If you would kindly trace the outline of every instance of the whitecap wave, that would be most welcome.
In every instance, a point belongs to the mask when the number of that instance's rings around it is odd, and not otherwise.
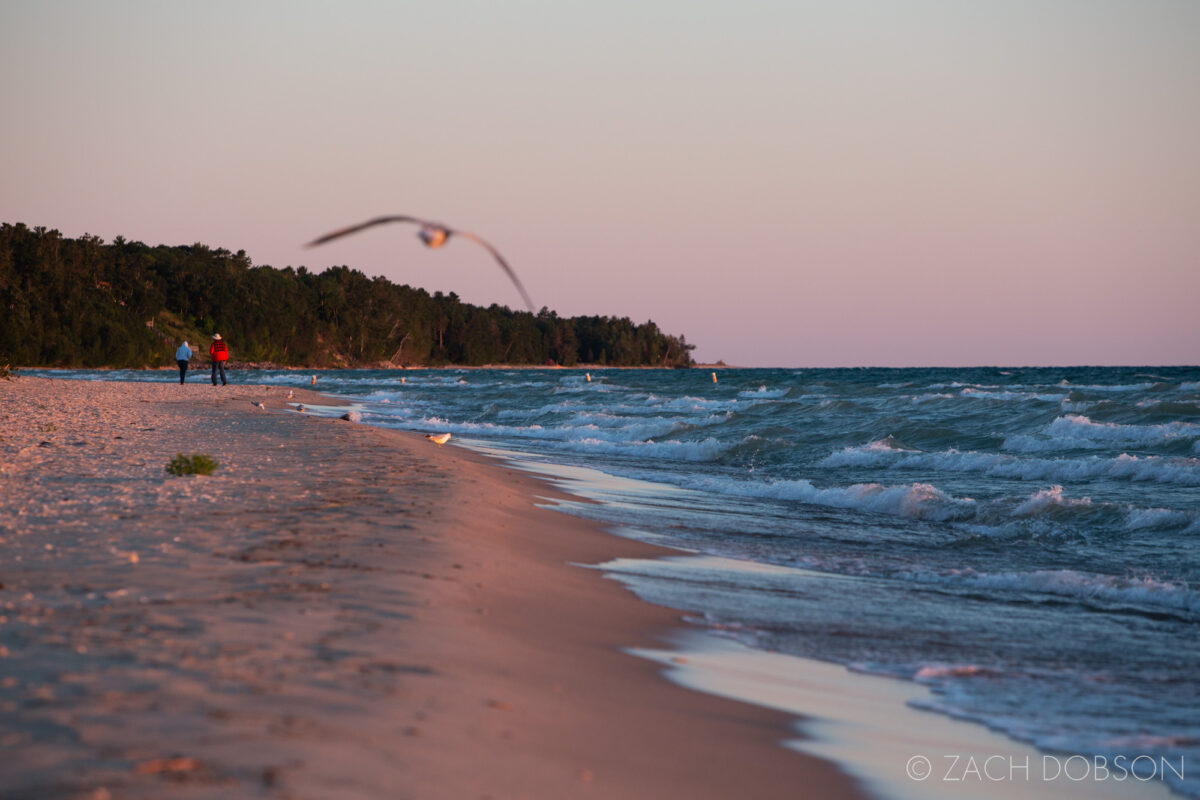
[[[976,502],[970,498],[956,498],[927,483],[887,486],[876,483],[855,484],[842,487],[818,488],[806,479],[767,481],[750,481],[717,477],[684,477],[681,483],[687,488],[737,496],[803,502],[801,503],[935,521],[969,520],[976,512]]]
[[[745,390],[738,392],[738,397],[742,398],[759,399],[774,399],[781,398],[787,395],[790,389],[770,389],[765,385],[761,385],[757,390]]]
[[[483,436],[522,438],[578,443],[584,445],[602,441],[630,445],[639,445],[654,437],[664,436],[674,432],[687,424],[679,421],[656,418],[645,421],[632,421],[622,426],[603,427],[593,423],[568,426],[549,426],[538,424],[522,425],[506,425],[484,422],[453,422],[444,418],[433,416],[409,421],[411,425],[421,430],[449,431],[455,433],[472,433]]]
[[[1036,435],[1020,434],[1006,438],[1003,445],[1004,449],[1016,452],[1042,452],[1083,448],[1100,448],[1114,446],[1154,446],[1180,441],[1200,438],[1200,425],[1194,423],[1174,422],[1151,425],[1133,425],[1093,421],[1089,417],[1076,414],[1069,414],[1057,418]]]
[[[1075,499],[1065,497],[1062,485],[1057,485],[1037,492],[1016,507],[1012,512],[1015,517],[1032,516],[1044,513],[1055,508],[1074,508],[1090,506],[1092,501],[1087,497]]]
[[[947,393],[928,393],[926,394],[912,396],[910,400],[913,405],[919,405],[944,400],[957,398],[958,395]]]
[[[719,411],[750,407],[756,403],[740,403],[736,398],[726,399],[711,399],[685,395],[677,397],[666,398],[652,394],[648,394],[644,398],[648,406],[657,410],[684,412]]]
[[[998,391],[992,391],[971,387],[965,387],[958,393],[963,397],[1001,401],[1028,400],[1058,403],[1066,400],[1067,396],[1061,393],[1053,394],[1045,394],[1030,392]]]
[[[1099,393],[1125,393],[1141,391],[1145,391],[1154,387],[1153,383],[1122,384],[1108,385],[1084,384],[1072,384],[1064,380],[1060,385],[1064,388],[1068,388],[1075,391]]]
[[[878,440],[864,445],[847,447],[828,456],[817,463],[821,467],[875,467],[980,473],[999,478],[1063,482],[1100,478],[1196,486],[1200,486],[1200,459],[1122,454],[1112,458],[1096,456],[1071,459],[1032,458],[1009,454],[951,450],[932,453],[898,447],[887,440]]]

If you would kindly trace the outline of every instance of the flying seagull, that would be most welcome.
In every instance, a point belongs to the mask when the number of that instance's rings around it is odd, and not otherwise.
[[[488,251],[516,286],[531,313],[535,313],[534,304],[514,271],[495,248],[477,235],[464,231],[452,229],[444,225],[409,216],[398,215],[379,217],[366,222],[337,230],[320,237],[308,243],[305,247],[313,247],[376,225],[395,222],[413,223],[419,225],[418,236],[424,244],[432,249],[436,249],[444,245],[453,235],[472,240]]]

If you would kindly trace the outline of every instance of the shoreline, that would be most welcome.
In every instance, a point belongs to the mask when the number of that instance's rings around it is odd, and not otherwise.
[[[795,797],[863,797],[855,783],[830,762],[785,750],[793,716],[680,688],[662,678],[659,667],[624,650],[661,647],[681,623],[680,612],[644,603],[618,584],[577,565],[670,552],[607,533],[599,525],[535,506],[558,492],[547,483],[458,448],[434,448],[423,437],[281,410],[286,388],[237,384],[215,396],[205,384],[86,382],[22,377],[0,384],[0,482],[4,489],[0,579],[0,739],[8,756],[0,769],[0,786],[12,797],[473,797],[478,796]],[[209,452],[221,465],[213,476],[168,477],[162,467],[177,452]],[[328,407],[338,398],[297,389],[297,400]]]
[[[670,650],[632,652],[664,667],[666,678],[676,684],[795,715],[798,735],[783,746],[833,761],[859,780],[869,793],[883,800],[1006,800],[1017,796],[1025,800],[1170,800],[1178,797],[1165,781],[1167,774],[1182,778],[1187,769],[1183,759],[1139,757],[1135,753],[1090,757],[1059,751],[1046,752],[996,731],[978,720],[962,719],[909,705],[930,698],[927,687],[899,679],[855,672],[839,664],[755,649],[697,629],[673,637]]]
[[[1168,776],[1182,778],[1187,768],[1182,758],[1159,760],[1147,779],[1145,755],[1139,763],[1140,779],[1109,767],[1116,762],[1128,766],[1138,755],[1138,749],[1093,758],[1059,750],[1044,750],[989,726],[985,721],[928,709],[936,697],[927,684],[853,669],[845,664],[761,649],[695,621],[666,632],[658,648],[624,648],[630,653],[660,666],[663,678],[684,687],[789,714],[795,735],[780,745],[830,761],[849,774],[876,800],[1001,800],[1015,796],[1037,800],[1167,800],[1178,796],[1167,782]],[[702,573],[713,570],[767,574],[808,570],[715,556],[684,549],[663,549],[649,559],[621,559],[585,565],[649,602],[696,619],[704,610],[688,607],[682,595],[665,601],[642,577],[669,568],[685,583],[690,563]],[[561,465],[481,442],[464,445],[547,481],[567,495],[565,504],[552,500],[546,506],[574,516],[580,505],[601,502],[604,495],[620,495],[624,479],[586,467]],[[930,771],[916,778],[908,769],[923,757]],[[632,529],[613,534],[640,543],[648,538]],[[631,496],[647,491],[644,480],[628,480]]]

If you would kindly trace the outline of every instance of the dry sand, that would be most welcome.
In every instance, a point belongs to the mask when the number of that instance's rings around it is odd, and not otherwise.
[[[857,796],[852,782],[831,765],[777,746],[795,734],[784,715],[676,687],[658,675],[659,666],[622,652],[621,647],[664,647],[662,635],[679,624],[679,613],[642,603],[597,572],[570,565],[655,554],[655,548],[606,534],[593,524],[534,506],[549,486],[460,449],[435,447],[421,437],[293,412],[279,387],[179,385],[165,372],[162,384],[17,379],[0,385],[0,797],[9,798],[808,798]],[[163,467],[179,452],[208,454],[221,464],[213,476],[169,477]],[[329,399],[297,390],[296,400],[318,404]]]

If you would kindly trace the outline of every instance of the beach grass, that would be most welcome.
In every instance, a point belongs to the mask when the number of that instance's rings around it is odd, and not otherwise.
[[[208,455],[199,453],[189,456],[179,453],[166,465],[166,471],[172,475],[179,476],[195,474],[204,475],[210,475],[219,467],[218,463]]]

